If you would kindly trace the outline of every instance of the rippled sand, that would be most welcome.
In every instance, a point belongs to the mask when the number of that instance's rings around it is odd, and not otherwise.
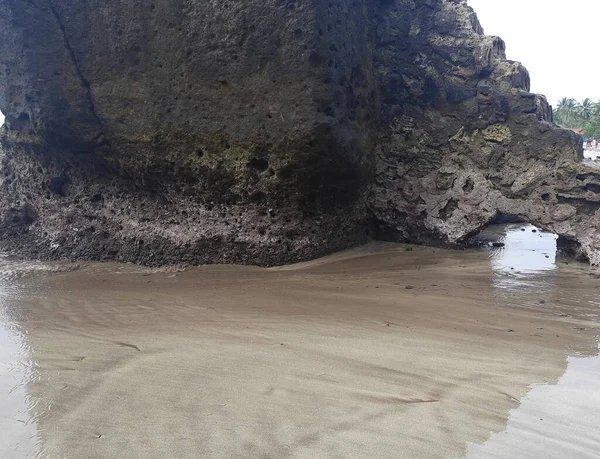
[[[123,265],[37,265],[36,270],[5,262],[0,293],[0,457],[5,458],[294,458],[481,458],[598,457],[600,430],[590,397],[580,397],[600,380],[587,370],[583,383],[567,383],[567,391],[560,389],[567,364],[595,361],[600,279],[587,266],[570,263],[533,279],[517,269],[497,269],[485,251],[453,252],[378,243],[314,262],[283,268],[213,267],[155,271]],[[561,419],[563,406],[585,414],[579,427],[568,431],[560,423],[540,430],[537,418]],[[556,457],[550,440],[558,438],[568,454]],[[532,441],[538,448],[526,449]]]

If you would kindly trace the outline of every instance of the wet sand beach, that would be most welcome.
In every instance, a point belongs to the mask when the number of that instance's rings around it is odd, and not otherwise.
[[[452,251],[378,243],[305,264],[269,269],[228,266],[152,270],[129,265],[105,264],[70,265],[3,261],[0,287],[0,458],[293,458],[482,458],[597,457],[600,450],[598,337],[600,276],[588,266],[554,259],[552,235],[532,233],[530,226],[504,228],[507,247],[492,250]]]

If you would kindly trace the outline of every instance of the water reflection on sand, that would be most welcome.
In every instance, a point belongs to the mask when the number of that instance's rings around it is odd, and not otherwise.
[[[371,456],[383,459],[446,458],[467,457],[551,457],[553,441],[559,441],[565,457],[586,457],[597,449],[593,414],[600,411],[589,394],[598,380],[596,357],[583,357],[596,351],[597,281],[587,266],[555,260],[553,236],[524,227],[509,225],[488,230],[490,240],[505,242],[505,247],[487,250],[451,251],[391,244],[374,244],[305,264],[271,269],[229,266],[154,270],[129,265],[30,263],[0,260],[0,413],[0,459],[110,458],[226,458],[359,459]],[[556,432],[569,409],[576,427]],[[531,441],[538,449],[509,450],[514,445]],[[557,421],[539,430],[539,418]],[[504,445],[495,438],[510,438]]]
[[[38,438],[35,418],[32,414],[35,408],[29,395],[27,386],[35,378],[33,364],[27,339],[18,326],[10,317],[11,312],[6,304],[7,296],[0,285],[0,459],[23,459],[37,457],[38,447]]]
[[[504,432],[495,434],[483,445],[469,445],[465,459],[509,459],[513,458],[526,459],[576,459],[597,459],[600,455],[600,357],[569,357],[567,370],[556,385],[536,385],[521,401],[519,407],[511,412],[507,427]]]
[[[545,232],[532,225],[518,223],[514,224],[497,225],[489,227],[482,233],[491,238],[495,235],[495,239],[505,244],[503,247],[493,248],[490,254],[492,268],[497,273],[524,274],[538,274],[556,269],[556,247],[557,235]]]
[[[537,306],[542,302],[546,302],[549,296],[554,290],[557,276],[556,251],[557,236],[551,233],[545,232],[530,224],[515,223],[490,226],[479,235],[484,240],[488,240],[505,244],[501,247],[489,248],[490,263],[494,273],[492,280],[494,300],[495,304],[507,307],[524,307]]]
[[[493,434],[487,442],[481,445],[470,444],[465,459],[563,459],[567,458],[594,459],[600,457],[600,363],[600,357],[569,356],[565,373],[556,384],[534,385],[531,390],[521,401],[520,406],[512,411],[505,431]],[[489,227],[483,237],[502,242],[506,246],[490,250],[490,259],[495,272],[493,284],[496,289],[496,303],[511,307],[542,307],[549,302],[566,303],[568,299],[561,296],[561,279],[557,275],[556,252],[556,235],[542,232],[534,226],[525,224],[508,224]],[[581,307],[566,306],[560,316],[571,317],[579,309],[585,309],[585,315],[593,320],[598,321],[600,309],[600,301],[583,295],[580,300],[575,300]],[[591,312],[587,309],[589,305],[593,306]]]

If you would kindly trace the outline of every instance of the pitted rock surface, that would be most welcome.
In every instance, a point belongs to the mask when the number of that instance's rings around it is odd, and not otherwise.
[[[546,98],[529,93],[529,74],[521,64],[507,60],[501,38],[485,36],[473,10],[465,2],[445,0],[317,0],[310,2],[271,0],[216,1],[184,0],[0,0],[0,34],[4,47],[0,60],[0,108],[7,118],[1,135],[0,238],[6,250],[38,258],[121,260],[148,264],[183,263],[250,263],[266,265],[304,260],[358,244],[371,237],[426,244],[457,245],[501,215],[511,215],[556,232],[594,263],[600,262],[598,227],[600,172],[582,163],[581,141],[574,133],[555,127]]]

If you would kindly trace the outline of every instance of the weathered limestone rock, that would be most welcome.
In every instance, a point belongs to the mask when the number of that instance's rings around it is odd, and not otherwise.
[[[26,256],[134,261],[148,264],[229,262],[271,264],[303,260],[360,243],[370,235],[395,240],[448,245],[458,244],[502,213],[536,223],[580,244],[583,253],[600,263],[597,239],[600,173],[581,164],[581,145],[576,135],[551,124],[551,110],[543,97],[529,93],[529,74],[520,64],[505,60],[503,40],[485,36],[473,11],[463,2],[444,0],[316,0],[309,2],[273,0],[214,1],[210,0],[0,0],[0,38],[5,47],[0,57],[0,108],[8,119],[1,135],[0,238],[4,247]]]
[[[369,202],[378,237],[413,242],[449,244],[464,241],[501,215],[527,221],[559,234],[570,249],[576,240],[577,255],[587,257],[595,264],[600,263],[600,212],[600,169],[582,163],[580,139],[570,131],[559,129],[552,124],[552,111],[544,97],[529,93],[529,76],[521,64],[505,60],[504,45],[500,39],[480,36],[481,30],[465,6],[447,3],[439,5],[434,17],[455,18],[443,20],[446,24],[457,21],[446,33],[434,27],[420,39],[421,45],[430,49],[428,59],[420,62],[422,75],[434,75],[434,81],[441,81],[439,98],[427,105],[405,103],[399,116],[392,117],[386,135],[378,142],[376,179]]]

